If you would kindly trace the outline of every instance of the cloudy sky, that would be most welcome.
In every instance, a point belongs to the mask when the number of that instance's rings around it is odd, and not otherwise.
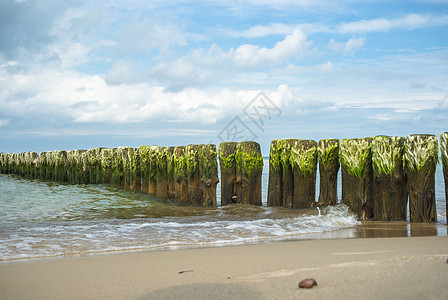
[[[181,145],[191,143],[219,143],[224,140],[252,139],[261,143],[264,155],[268,153],[269,142],[275,138],[296,138],[309,139],[362,137],[383,134],[405,136],[412,133],[438,134],[448,130],[448,3],[443,0],[413,1],[245,0],[176,1],[172,0],[63,1],[55,0],[0,0],[0,152],[84,149],[100,146]]]

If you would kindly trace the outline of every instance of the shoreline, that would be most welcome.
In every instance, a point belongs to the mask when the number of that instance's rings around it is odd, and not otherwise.
[[[341,299],[358,297],[361,293],[365,299],[390,298],[425,299],[446,299],[448,295],[448,263],[448,238],[441,236],[430,237],[406,237],[304,240],[224,247],[202,248],[171,251],[152,251],[95,255],[23,261],[0,264],[0,299],[49,299],[74,299],[87,298],[104,299],[108,298],[121,299],[210,299],[283,299],[303,297],[310,299]],[[301,279],[315,277],[319,285],[310,290],[298,289],[297,284]]]
[[[204,249],[234,247],[260,245],[267,245],[271,244],[321,240],[337,240],[354,239],[377,238],[406,237],[411,237],[448,236],[448,226],[443,224],[430,222],[416,223],[412,223],[405,221],[388,222],[382,221],[361,221],[361,223],[353,227],[321,232],[314,232],[304,233],[299,236],[277,239],[260,239],[251,241],[218,244],[203,242],[205,243],[174,245],[160,245],[151,247],[147,247],[122,249],[111,249],[100,251],[93,250],[91,251],[75,252],[55,255],[45,255],[30,257],[21,257],[4,259],[0,257],[0,265],[5,264],[33,261],[41,261],[57,259],[64,259],[90,257],[109,255],[114,255],[155,252],[193,250]]]

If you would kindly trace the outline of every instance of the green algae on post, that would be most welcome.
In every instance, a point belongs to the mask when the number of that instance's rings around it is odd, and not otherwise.
[[[140,164],[141,184],[141,191],[145,193],[148,193],[149,183],[150,163],[150,157],[149,153],[150,149],[150,146],[144,145],[143,145],[138,148],[138,150],[140,157]]]
[[[219,158],[221,177],[221,204],[222,206],[234,203],[237,203],[236,180],[236,161],[235,157],[237,144],[236,142],[224,142],[219,145]]]
[[[154,194],[154,196],[157,192],[157,164],[158,146],[150,146],[148,152],[150,165],[149,166],[149,172],[148,189],[148,193],[150,194]]]
[[[168,147],[167,150],[167,178],[168,182],[167,189],[168,198],[170,199],[174,199],[175,189],[175,182],[174,171],[175,173],[174,164],[174,151],[175,147]]]
[[[176,146],[173,153],[174,161],[174,172],[175,186],[174,199],[176,203],[182,203],[184,204],[188,202],[188,188],[187,171],[185,151],[185,146]]]
[[[406,138],[404,154],[404,162],[408,178],[408,186],[409,202],[410,218],[411,222],[437,222],[437,216],[435,202],[435,176],[436,166],[438,162],[438,141],[436,135],[426,135],[420,134],[418,135],[410,135]]]
[[[284,139],[282,140],[277,140],[277,151],[279,151],[280,161],[282,168],[282,202],[284,207],[289,208],[293,208],[294,188],[294,176],[290,158],[291,154],[291,150],[292,146],[301,140],[295,139]]]
[[[445,188],[446,209],[448,209],[448,132],[445,132],[440,135],[440,146],[442,162],[444,178]],[[446,214],[447,216],[447,222],[448,220],[448,214]]]
[[[129,156],[130,158],[130,189],[132,190],[141,191],[142,178],[141,165],[141,156],[140,149],[138,148],[132,148],[131,147],[132,151]]]
[[[317,149],[319,162],[319,168],[320,182],[319,195],[318,202],[324,206],[337,204],[337,182],[338,172],[340,168],[339,157],[339,148],[340,148],[338,139],[325,139],[319,141]]]
[[[202,206],[216,206],[216,186],[219,181],[218,176],[218,169],[217,156],[216,145],[212,144],[202,145],[200,157],[200,162],[199,167],[201,180],[202,200]]]
[[[157,149],[156,153],[157,165],[157,173],[156,177],[157,181],[157,187],[156,196],[160,198],[167,198],[168,196],[168,185],[167,162],[167,157],[168,153],[167,148],[162,146],[158,146]]]
[[[372,145],[373,186],[374,206],[374,219],[377,221],[397,221],[406,220],[407,206],[407,183],[406,176],[403,165],[403,156],[405,139],[402,137],[378,136],[373,138]]]
[[[273,140],[270,147],[269,162],[269,172],[268,191],[267,206],[283,206],[282,191],[282,177],[281,152],[277,145],[279,140]]]
[[[372,159],[371,148],[372,138],[360,138],[358,139],[343,139],[340,143],[339,157],[342,169],[342,199],[343,203],[349,206],[351,210],[357,214],[359,220],[369,220],[373,219],[373,180]]]
[[[242,204],[257,205],[262,205],[261,196],[261,180],[263,165],[263,159],[261,153],[261,149],[259,144],[253,141],[247,141],[237,144],[235,157],[236,161],[237,187],[237,202]]]
[[[101,183],[109,184],[111,183],[113,160],[113,150],[108,148],[104,148],[101,152],[100,159],[101,177],[100,182],[101,180]]]
[[[196,204],[200,205],[202,202],[202,194],[200,177],[199,170],[199,155],[202,145],[187,145],[185,152],[187,172],[188,188],[188,203],[192,204]]]
[[[315,201],[316,180],[317,160],[317,143],[313,140],[299,140],[293,144],[290,150],[290,162],[293,172],[293,202],[292,207],[298,209],[311,207]]]

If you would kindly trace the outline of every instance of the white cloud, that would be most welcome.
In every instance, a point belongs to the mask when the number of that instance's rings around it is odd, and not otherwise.
[[[340,25],[336,27],[336,31],[343,34],[352,33],[381,32],[386,32],[395,29],[400,29],[411,30],[424,27],[447,25],[448,23],[448,15],[429,15],[409,14],[401,18],[393,19],[379,18],[346,23]]]
[[[236,66],[241,67],[256,67],[268,64],[279,64],[288,60],[293,57],[299,58],[304,56],[311,47],[311,42],[307,41],[306,35],[299,29],[295,29],[292,33],[286,36],[285,39],[276,43],[273,48],[269,48],[246,44],[239,47],[235,50],[231,50],[230,54]]]
[[[327,48],[333,50],[333,51],[342,53],[345,55],[351,55],[356,51],[363,47],[365,43],[365,39],[363,38],[352,38],[350,39],[346,42],[336,42],[333,38],[327,43]]]

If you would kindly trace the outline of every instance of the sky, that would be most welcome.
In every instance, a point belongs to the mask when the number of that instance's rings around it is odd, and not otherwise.
[[[406,136],[417,133],[439,134],[448,130],[448,1],[436,0],[423,1],[289,0],[204,1],[144,0],[90,1],[27,0],[0,0],[0,152],[14,152],[83,149],[102,147],[153,145],[170,146],[231,141],[254,140],[261,144],[263,154],[268,155],[271,140],[281,138],[313,139],[362,137],[380,135]]]

